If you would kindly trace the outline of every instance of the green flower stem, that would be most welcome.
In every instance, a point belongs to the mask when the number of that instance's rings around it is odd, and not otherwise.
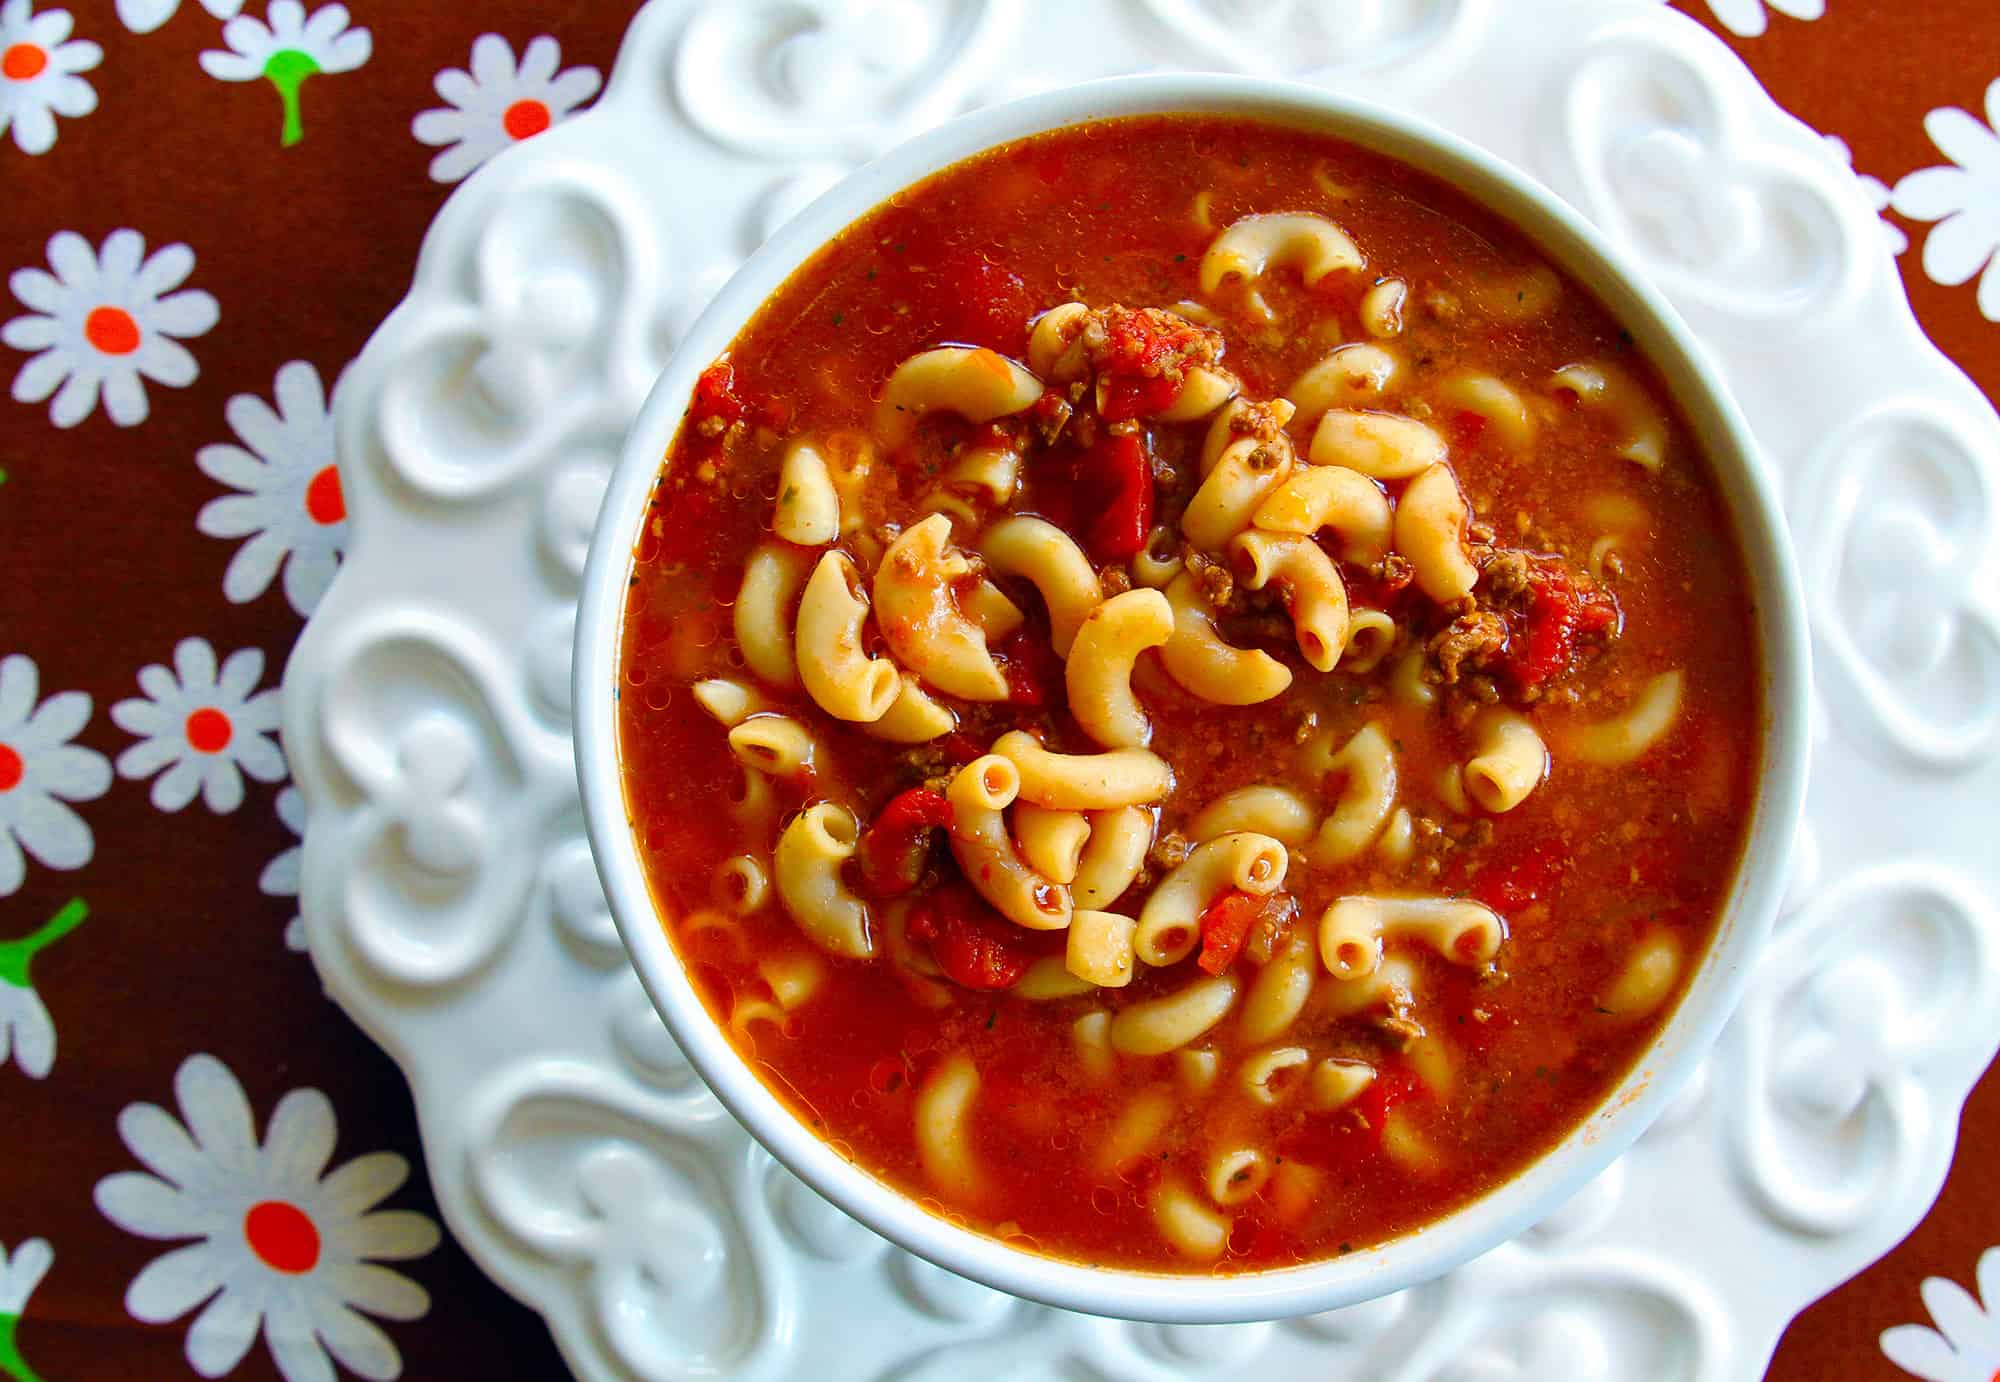
[[[21,988],[32,988],[28,967],[38,953],[78,927],[88,917],[88,907],[80,897],[67,902],[56,914],[34,932],[15,940],[0,943],[0,980]]]
[[[15,1338],[19,1317],[15,1314],[0,1312],[0,1371],[15,1382],[44,1382],[20,1354]]]
[[[322,71],[312,56],[295,49],[282,49],[272,55],[265,64],[264,75],[279,92],[284,111],[284,122],[281,137],[281,146],[290,147],[301,141],[303,133],[300,93],[305,79]]]

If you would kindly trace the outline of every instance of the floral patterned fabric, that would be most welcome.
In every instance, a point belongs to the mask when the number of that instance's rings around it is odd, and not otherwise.
[[[12,578],[0,611],[0,1088],[9,1116],[0,1211],[0,1376],[22,1382],[93,1378],[560,1377],[563,1369],[538,1318],[489,1283],[440,1228],[407,1093],[392,1063],[321,994],[297,921],[303,807],[276,735],[282,663],[350,541],[329,406],[336,380],[407,286],[422,233],[454,185],[507,148],[583,111],[600,91],[632,6],[286,0],[0,0],[0,380],[0,519]],[[1928,330],[1992,396],[2000,385],[2000,25],[1986,0],[1683,0],[1858,172]],[[1968,1105],[1958,1169],[1932,1215],[1900,1249],[1800,1318],[1773,1363],[1776,1378],[1992,1378],[1998,1369],[1999,1209],[1979,1168],[2000,1133],[2000,1080],[1990,1077]]]

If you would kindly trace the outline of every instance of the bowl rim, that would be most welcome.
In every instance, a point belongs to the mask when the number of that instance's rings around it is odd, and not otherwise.
[[[1579,213],[1526,173],[1429,122],[1335,90],[1271,78],[1160,72],[1088,81],[977,110],[916,136],[855,171],[783,226],[737,270],[683,337],[627,435],[598,516],[584,573],[573,654],[576,759],[586,830],[613,919],[647,994],[691,1063],[730,1112],[783,1166],[875,1232],[943,1268],[1014,1295],[1085,1313],[1172,1323],[1231,1323],[1320,1312],[1384,1295],[1438,1276],[1528,1228],[1592,1179],[1646,1130],[1708,1053],[1740,998],[1785,892],[1791,844],[1803,809],[1808,756],[1809,648],[1802,590],[1774,481],[1746,422],[1698,338],[1660,292]],[[1223,1276],[1111,1269],[1042,1256],[949,1222],[826,1146],[757,1078],[713,1021],[660,923],[627,817],[617,750],[615,687],[626,583],[643,509],[701,369],[723,351],[772,293],[831,237],[908,185],[1001,143],[1097,119],[1182,113],[1239,115],[1326,133],[1394,157],[1440,179],[1509,221],[1606,305],[1661,373],[1705,450],[1750,573],[1763,672],[1763,742],[1752,820],[1720,926],[1673,1016],[1602,1103],[1556,1145],[1513,1177],[1444,1218],[1370,1248],[1299,1266]]]

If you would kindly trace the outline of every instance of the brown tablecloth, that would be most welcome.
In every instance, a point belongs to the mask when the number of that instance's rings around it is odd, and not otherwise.
[[[317,1376],[544,1377],[562,1370],[540,1320],[492,1286],[437,1225],[408,1095],[394,1066],[325,1000],[295,933],[298,807],[276,741],[276,685],[287,651],[332,572],[346,529],[324,398],[407,285],[421,234],[457,180],[487,155],[589,104],[632,9],[624,3],[320,4],[306,11],[289,0],[0,0],[0,271],[10,272],[0,363],[14,400],[0,403],[0,853],[0,1099],[7,1135],[0,1147],[0,1374],[30,1379]],[[1719,0],[1681,2],[1726,37],[1783,104],[1851,149],[1856,167],[1920,221],[1887,217],[1912,299],[1932,337],[1993,397],[2000,373],[2000,266],[1969,283],[2000,233],[2000,23],[1992,0],[1824,0]],[[1976,1260],[2000,1235],[1990,1158],[2000,1131],[2000,1081],[1990,1075],[1967,1107],[1953,1177],[1927,1220],[1894,1252],[1798,1319],[1770,1375],[1813,1380],[1894,1375],[1877,1338],[1890,1325],[1929,1322],[1917,1283],[1934,1274],[1973,1287]],[[294,1324],[309,1322],[277,1359],[257,1336],[259,1318]]]

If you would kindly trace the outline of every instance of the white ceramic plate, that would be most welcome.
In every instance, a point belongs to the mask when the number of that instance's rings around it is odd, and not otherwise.
[[[1862,196],[1816,136],[1778,111],[1721,45],[1664,8],[1602,0],[1358,0],[1337,7],[1275,0],[800,0],[776,5],[656,0],[636,20],[598,107],[500,159],[454,195],[427,237],[412,290],[343,381],[335,406],[355,543],[287,671],[285,738],[309,805],[303,906],[314,956],[334,997],[400,1061],[413,1084],[435,1187],[453,1229],[497,1280],[544,1315],[583,1377],[1026,1378],[1326,1378],[1755,1378],[1790,1314],[1883,1251],[1917,1221],[1942,1182],[1959,1104],[2000,1040],[2000,871],[1985,818],[2000,795],[2000,431],[1986,402],[1917,331]],[[730,269],[778,223],[859,160],[958,110],[1063,81],[1164,65],[1270,72],[1331,84],[1438,121],[1549,183],[1645,265],[1714,351],[1782,482],[1812,602],[1820,700],[1809,821],[1788,911],[1706,1076],[1636,1148],[1542,1226],[1440,1281],[1369,1304],[1289,1323],[1164,1328],[1089,1319],[1024,1304],[924,1265],[847,1220],[769,1161],[691,1075],[623,959],[581,834],[569,737],[569,652],[578,574],[611,456],[671,345]]]

